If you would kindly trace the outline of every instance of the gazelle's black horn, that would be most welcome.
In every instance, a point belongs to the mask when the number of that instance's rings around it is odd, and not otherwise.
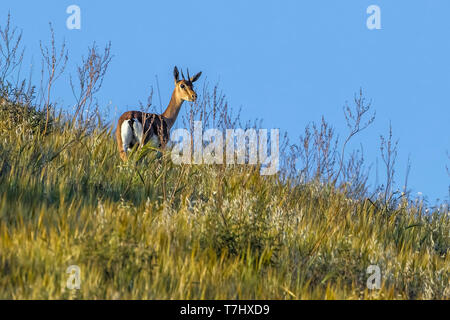
[[[184,81],[185,79],[185,77],[183,73],[182,68],[180,68],[181,72],[181,74]]]
[[[187,67],[187,75],[188,79],[186,80],[190,81],[189,69]]]

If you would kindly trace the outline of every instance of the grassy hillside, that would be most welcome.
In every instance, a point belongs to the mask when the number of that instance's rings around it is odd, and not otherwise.
[[[0,29],[0,207],[0,299],[450,299],[449,275],[450,219],[447,205],[429,208],[420,200],[410,197],[406,187],[402,195],[393,190],[396,144],[390,134],[381,138],[381,157],[386,167],[386,184],[369,194],[368,175],[361,152],[350,153],[346,148],[348,141],[374,121],[368,115],[370,107],[361,94],[355,97],[354,107],[345,107],[344,112],[350,132],[342,144],[326,121],[306,127],[297,145],[282,140],[282,169],[278,175],[260,176],[258,167],[249,165],[174,165],[168,152],[160,155],[149,146],[136,150],[126,164],[120,161],[113,136],[115,128],[100,118],[94,95],[99,91],[111,58],[109,45],[101,52],[93,45],[78,67],[71,83],[77,101],[72,112],[55,114],[53,86],[64,71],[68,58],[64,43],[59,48],[52,29],[49,45],[41,44],[42,63],[41,86],[36,90],[30,79],[19,82],[23,56],[20,32],[11,27],[9,15],[5,27]],[[177,122],[192,131],[193,119],[201,120],[206,128],[258,127],[258,121],[242,125],[216,87],[211,90],[205,85],[197,103],[183,106],[185,113]],[[370,290],[367,285],[370,265],[377,265],[381,272],[381,288]],[[68,289],[68,267],[79,266],[81,277],[80,290]]]
[[[11,110],[25,110],[22,105],[9,104],[2,110],[0,122],[0,298],[53,299],[69,298],[98,299],[355,299],[368,298],[407,299],[446,299],[450,298],[448,253],[450,224],[448,212],[425,213],[420,202],[399,201],[394,208],[382,207],[364,199],[351,199],[340,189],[317,182],[300,183],[274,176],[262,177],[253,166],[174,166],[167,154],[160,159],[148,148],[138,151],[126,165],[120,162],[110,128],[99,125],[91,130],[73,128],[62,118],[55,118],[51,129],[44,136],[39,128],[39,113],[33,114],[14,112],[11,118]],[[381,290],[369,290],[366,285],[367,277],[366,268],[372,264],[379,265],[382,275]],[[68,290],[66,269],[71,265],[78,265],[81,271],[81,290]]]

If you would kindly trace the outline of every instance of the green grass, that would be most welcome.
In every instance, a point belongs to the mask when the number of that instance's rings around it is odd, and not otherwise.
[[[173,165],[168,155],[159,158],[148,148],[138,150],[127,164],[120,162],[111,129],[99,127],[90,132],[74,129],[56,119],[54,129],[44,137],[23,125],[12,131],[9,119],[1,119],[0,129],[0,299],[446,299],[450,297],[448,256],[450,223],[448,211],[424,214],[421,203],[412,204],[402,201],[389,210],[374,206],[365,199],[348,199],[343,191],[320,183],[293,184],[276,176],[260,176],[257,168],[250,166],[223,166]],[[381,290],[367,290],[367,266],[377,264],[382,272]],[[78,265],[81,270],[81,290],[66,289],[69,265]]]

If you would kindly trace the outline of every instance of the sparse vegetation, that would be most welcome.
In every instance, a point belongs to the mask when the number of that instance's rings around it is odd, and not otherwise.
[[[113,136],[114,126],[107,123],[89,106],[105,72],[96,69],[93,83],[85,75],[86,68],[80,67],[81,88],[75,114],[54,114],[48,89],[41,105],[34,97],[31,85],[13,86],[5,78],[0,84],[5,102],[0,108],[0,299],[449,299],[449,240],[450,220],[447,206],[428,208],[419,200],[392,192],[392,166],[395,155],[387,153],[395,148],[391,132],[387,140],[383,138],[383,155],[388,163],[388,184],[370,197],[361,153],[355,153],[348,160],[342,155],[348,140],[341,146],[328,122],[308,127],[297,145],[284,140],[282,172],[274,176],[261,176],[257,167],[246,165],[174,165],[167,153],[159,158],[149,146],[135,151],[128,163],[120,162]],[[202,101],[186,109],[186,128],[196,117],[211,125],[229,127],[237,125],[222,95],[205,87]],[[374,120],[361,121],[367,111],[361,92],[355,99],[355,114],[348,106],[349,138]],[[366,285],[368,265],[378,265],[382,271],[381,290],[369,290]],[[81,290],[68,290],[66,270],[72,264],[81,268]],[[97,68],[103,69],[110,62],[108,45],[102,58],[95,48],[89,50],[97,57],[87,57],[83,62],[97,61]]]

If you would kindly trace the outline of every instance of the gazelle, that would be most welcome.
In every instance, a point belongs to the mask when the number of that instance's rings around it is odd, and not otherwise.
[[[119,153],[123,161],[127,161],[127,152],[137,144],[142,146],[151,141],[155,144],[164,148],[169,140],[169,133],[176,120],[183,102],[185,101],[196,102],[197,95],[193,88],[193,83],[197,81],[203,72],[199,72],[191,78],[187,69],[187,80],[181,70],[182,79],[179,81],[179,71],[175,65],[174,72],[174,76],[175,88],[168,106],[162,115],[137,111],[129,111],[122,114],[118,121],[116,132],[116,137]]]

